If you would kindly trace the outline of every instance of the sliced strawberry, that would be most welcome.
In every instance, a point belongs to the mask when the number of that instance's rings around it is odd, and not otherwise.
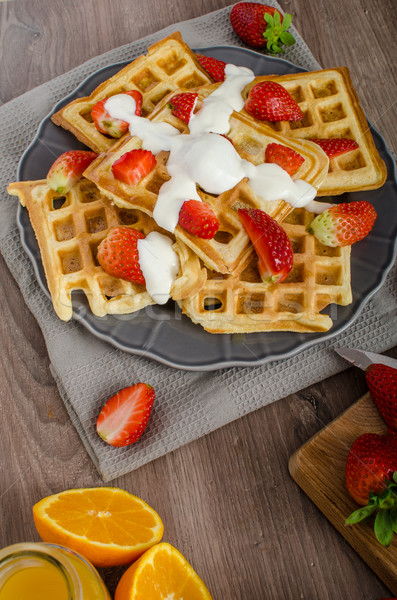
[[[278,121],[297,121],[303,118],[303,114],[297,103],[291,95],[287,92],[283,86],[276,82],[270,81],[264,81],[255,85],[250,89],[245,106],[246,111],[258,120],[275,122]]]
[[[113,446],[120,447],[126,446],[135,442],[140,438],[148,423],[152,408],[155,396],[153,387],[144,383],[139,383],[123,389],[109,399],[103,407],[97,419],[96,428],[98,434],[104,441]]]
[[[223,82],[225,79],[225,69],[226,63],[217,59],[200,54],[196,54],[197,59],[201,65],[209,74],[216,82]]]
[[[179,214],[179,223],[185,230],[194,235],[204,239],[212,239],[218,230],[219,228],[219,221],[209,205],[207,203],[192,199],[184,202]]]
[[[354,140],[346,138],[331,138],[327,139],[311,139],[311,141],[317,144],[322,148],[329,158],[333,158],[355,149],[359,147],[358,143]]]
[[[319,215],[312,221],[308,230],[313,234],[320,243],[331,247],[351,245],[363,239],[372,229],[377,216],[375,209],[368,201],[357,201],[355,202],[340,204],[329,208]]]
[[[115,178],[129,185],[134,185],[137,183],[152,171],[156,165],[156,159],[152,152],[142,149],[135,149],[124,154],[112,164],[112,171]]]
[[[273,163],[277,164],[281,167],[291,176],[295,174],[299,168],[304,162],[304,158],[300,154],[289,147],[276,143],[271,143],[266,147],[265,156],[265,161],[269,163]]]
[[[113,118],[105,108],[105,104],[108,98],[104,98],[96,103],[92,108],[91,115],[96,128],[102,133],[110,136],[114,138],[119,138],[126,133],[129,127],[128,123],[122,120]],[[136,106],[135,114],[139,116],[141,114],[142,98],[142,94],[137,90],[122,92],[135,100]]]
[[[136,229],[125,226],[121,226],[110,230],[106,237],[102,241],[98,247],[97,256],[98,262],[107,273],[115,277],[135,283],[145,285],[145,279],[139,263],[139,255],[137,247],[138,240],[145,238],[145,235]]]
[[[238,214],[258,256],[258,267],[262,280],[273,283],[280,282],[284,280],[292,269],[293,263],[293,250],[289,239],[283,228],[271,217],[266,213],[258,209],[239,209]]]
[[[172,110],[172,114],[180,119],[185,123],[188,124],[197,102],[198,93],[188,92],[183,92],[173,96],[169,102],[169,106]]]
[[[95,152],[76,150],[74,151],[67,151],[58,157],[51,167],[47,175],[47,183],[50,188],[58,193],[63,194],[68,193],[73,186],[81,177],[83,173],[89,165],[97,156]]]

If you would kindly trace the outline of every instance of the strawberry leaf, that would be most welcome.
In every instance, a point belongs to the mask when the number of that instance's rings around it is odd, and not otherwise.
[[[290,26],[292,21],[292,15],[290,14],[285,14],[283,18],[282,27],[282,28],[285,32]]]
[[[296,43],[294,38],[289,32],[285,31],[280,36],[280,38],[281,42],[288,46],[291,46]]]
[[[393,537],[392,519],[391,517],[390,510],[384,510],[377,513],[375,518],[374,527],[375,536],[382,545],[386,547],[390,545]]]
[[[281,20],[279,12],[276,11],[274,14],[274,22],[276,27],[280,27],[281,25]]]
[[[345,521],[345,525],[352,525],[358,523],[371,516],[377,509],[376,503],[372,505],[368,505],[361,508],[353,512]]]
[[[264,13],[264,19],[268,25],[272,25],[274,24],[274,20],[272,16],[268,13]]]

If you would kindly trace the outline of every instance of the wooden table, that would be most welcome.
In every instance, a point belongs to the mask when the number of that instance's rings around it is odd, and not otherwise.
[[[375,600],[391,594],[290,478],[288,471],[288,457],[307,439],[366,391],[364,376],[357,368],[342,373],[256,412],[111,483],[142,497],[158,510],[165,523],[165,540],[172,543],[188,558],[212,591],[214,600],[325,599]],[[0,260],[2,287],[0,321],[2,356],[0,364],[1,388],[0,450],[2,458],[0,476],[1,509],[0,546],[27,540],[38,540],[31,514],[32,504],[44,496],[67,488],[96,486],[103,484],[67,414],[49,369],[49,361],[43,337],[4,262]],[[176,1],[172,2],[125,0],[12,0],[0,3],[0,99],[3,103],[99,54],[175,23],[229,5],[228,0]],[[386,139],[390,147],[397,151],[395,128],[396,69],[395,16],[391,0],[360,2],[353,0],[283,0],[282,9],[293,13],[294,23],[323,67],[347,65],[367,114]],[[103,575],[113,591],[122,569],[113,569]]]

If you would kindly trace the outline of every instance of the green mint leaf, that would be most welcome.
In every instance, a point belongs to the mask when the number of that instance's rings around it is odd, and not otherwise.
[[[390,545],[393,537],[392,519],[391,518],[390,511],[381,511],[376,515],[374,525],[375,536],[382,545],[386,547]]]
[[[392,524],[392,528],[395,534],[396,533],[397,535],[397,505],[394,505],[390,512],[391,520]]]

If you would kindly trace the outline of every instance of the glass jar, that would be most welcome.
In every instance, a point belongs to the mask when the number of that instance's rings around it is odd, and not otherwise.
[[[0,600],[112,600],[103,582],[95,568],[83,557],[71,550],[61,546],[44,543],[19,543],[0,550]]]

